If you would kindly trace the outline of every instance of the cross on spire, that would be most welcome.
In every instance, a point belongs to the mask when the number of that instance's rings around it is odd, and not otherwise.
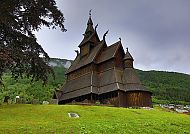
[[[89,11],[89,15],[91,18],[91,13],[92,9],[90,9]]]

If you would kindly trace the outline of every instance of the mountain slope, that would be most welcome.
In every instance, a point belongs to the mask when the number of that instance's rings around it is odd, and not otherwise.
[[[156,99],[168,100],[173,102],[181,100],[182,101],[190,102],[190,75],[179,73],[174,72],[156,71],[145,71],[137,70],[137,72],[143,84],[152,91]]]
[[[51,58],[49,62],[49,65],[53,67],[60,67],[69,68],[71,65],[72,60],[71,62],[71,60],[63,59],[55,58]]]

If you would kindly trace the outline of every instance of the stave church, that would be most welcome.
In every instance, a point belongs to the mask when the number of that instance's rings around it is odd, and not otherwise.
[[[89,104],[98,103],[108,105],[112,105],[118,107],[151,107],[152,103],[151,99],[152,93],[146,88],[142,85],[139,79],[133,66],[134,59],[127,48],[126,52],[125,52],[122,45],[121,40],[118,41],[111,45],[107,45],[105,38],[107,31],[104,35],[101,41],[96,31],[97,27],[97,24],[94,28],[90,13],[83,39],[79,45],[80,51],[76,51],[77,55],[69,69],[66,71],[66,75],[67,79],[65,83],[61,89],[55,91],[54,98],[58,99],[58,104],[63,104],[75,102],[84,103],[91,103]]]

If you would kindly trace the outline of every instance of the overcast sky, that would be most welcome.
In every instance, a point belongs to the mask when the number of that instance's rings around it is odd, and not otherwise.
[[[49,55],[50,57],[54,57],[73,60],[77,54],[73,51],[78,49],[78,44],[82,41],[88,18],[89,10],[92,9],[92,18],[94,25],[99,24],[97,31],[101,40],[103,35],[109,28],[109,32],[106,38],[107,45],[110,45],[118,41],[121,36],[123,48],[129,47],[129,50],[135,60],[134,63],[135,68],[143,70],[153,70],[172,71],[186,73],[190,74],[190,0],[57,0],[58,7],[63,12],[65,19],[65,26],[68,31],[63,33],[58,29],[54,30],[44,28],[39,32],[37,34],[38,41],[43,47]]]

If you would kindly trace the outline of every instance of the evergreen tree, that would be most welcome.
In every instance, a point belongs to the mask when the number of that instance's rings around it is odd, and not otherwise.
[[[43,50],[42,46],[38,43],[33,31],[38,31],[43,26],[54,29],[58,27],[64,32],[66,30],[63,24],[64,20],[63,14],[57,8],[55,0],[0,0],[0,84],[2,81],[2,76],[6,70],[11,71],[12,77],[16,79],[24,75],[28,77],[32,77],[32,80],[43,80],[45,84],[48,78],[48,74],[54,73],[48,64],[49,57],[47,53]]]

